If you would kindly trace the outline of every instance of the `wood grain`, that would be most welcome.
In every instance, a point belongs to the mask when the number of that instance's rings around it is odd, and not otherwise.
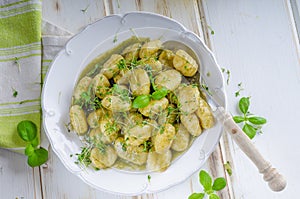
[[[267,125],[263,128],[264,134],[256,137],[253,141],[259,150],[287,176],[288,186],[284,193],[275,194],[270,192],[253,165],[228,135],[224,134],[218,146],[203,169],[210,171],[214,177],[225,176],[230,184],[225,191],[220,193],[223,198],[293,198],[298,195],[297,190],[298,181],[300,174],[298,170],[300,151],[298,147],[298,125],[300,105],[300,73],[299,28],[299,24],[296,19],[300,17],[293,9],[297,8],[299,13],[300,0],[233,1],[209,0],[112,0],[43,0],[43,17],[49,21],[75,33],[88,24],[109,14],[140,10],[154,12],[174,18],[199,35],[214,52],[221,67],[228,68],[231,72],[231,78],[227,87],[228,101],[228,110],[237,115],[236,106],[239,98],[234,97],[234,93],[237,89],[237,84],[243,82],[244,89],[241,96],[251,96],[251,105],[250,110],[268,119]],[[50,159],[47,166],[34,169],[29,168],[26,163],[26,157],[4,150],[0,148],[0,186],[1,198],[73,198],[150,199],[178,199],[187,198],[191,192],[201,192],[197,173],[181,184],[159,193],[132,197],[117,196],[94,190],[66,170],[50,149]],[[230,178],[223,168],[223,162],[230,161],[233,170],[233,174]],[[210,34],[213,29],[215,34]],[[297,7],[293,6],[295,2]]]
[[[278,192],[284,190],[286,186],[286,181],[284,176],[278,172],[276,168],[272,167],[271,163],[266,160],[263,156],[257,149],[251,140],[235,122],[232,117],[230,113],[229,113],[222,107],[218,107],[215,112],[216,112],[216,118],[224,124],[224,129],[235,141],[235,142],[239,147],[248,157],[255,165],[258,168],[259,172],[263,174],[263,178],[268,184],[272,191]]]
[[[69,31],[73,33],[79,32],[82,28],[91,23],[109,14],[109,10],[104,7],[106,6],[105,1],[89,0],[52,0],[50,1],[43,1],[43,17],[49,21],[49,22],[53,22],[57,25],[64,28]]]
[[[0,149],[0,191],[1,195],[0,198],[27,198],[38,199],[42,197],[41,192],[40,177],[39,172],[39,168],[32,168],[27,165],[27,158],[23,155],[8,151],[9,150]]]
[[[249,3],[238,1],[225,2],[216,0],[203,1],[208,11],[206,14],[208,23],[214,29],[215,33],[211,40],[214,52],[221,67],[230,69],[232,78],[227,88],[228,98],[228,108],[233,115],[238,114],[236,107],[239,98],[234,97],[234,92],[238,90],[237,84],[242,82],[245,89],[241,94],[244,96],[251,96],[251,102],[250,111],[267,118],[269,123],[263,128],[263,135],[258,135],[253,141],[262,154],[263,154],[286,176],[288,184],[287,189],[282,193],[274,193],[268,190],[266,183],[262,180],[256,169],[239,148],[235,144],[230,141],[228,142],[233,158],[234,165],[232,185],[235,198],[284,198],[293,197],[296,193],[296,182],[299,177],[299,173],[295,165],[298,160],[293,157],[299,157],[299,150],[290,150],[297,147],[298,143],[297,134],[297,118],[299,118],[299,112],[293,110],[299,110],[299,104],[300,94],[295,90],[299,90],[300,83],[299,78],[300,73],[299,56],[299,43],[296,42],[293,29],[294,25],[290,18],[290,14],[285,1],[253,1]],[[270,12],[277,14],[270,15]]]
[[[296,27],[295,29],[297,32],[298,39],[300,36],[300,0],[291,0],[286,2],[288,3],[286,4],[290,4],[290,7],[291,11],[289,11],[291,14],[291,18],[293,19],[290,19],[295,21],[295,25]]]
[[[96,190],[92,188],[87,185],[80,179],[74,175],[65,168],[57,157],[50,148],[49,151],[49,159],[46,165],[41,167],[41,176],[43,187],[42,185],[43,191],[43,195],[45,199],[58,198],[64,198],[68,199],[71,198],[75,199],[86,198],[96,199],[105,198],[119,199],[120,196],[110,194]]]

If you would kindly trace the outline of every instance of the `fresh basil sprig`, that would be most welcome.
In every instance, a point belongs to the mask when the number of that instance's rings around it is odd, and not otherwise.
[[[151,99],[158,100],[162,99],[164,97],[168,94],[168,89],[164,88],[158,89],[151,94],[147,95],[143,95],[137,96],[134,100],[132,104],[133,108],[143,108],[147,106],[150,103]]]
[[[263,125],[268,121],[264,118],[259,116],[255,116],[249,112],[250,101],[250,97],[242,97],[239,101],[238,107],[242,114],[241,116],[234,116],[233,118],[236,123],[241,123],[243,122],[244,124],[242,129],[250,139],[253,139],[255,136],[257,132],[261,132],[262,125]]]
[[[209,195],[209,199],[219,199],[219,197],[216,193],[215,195],[215,191],[219,191],[223,189],[226,185],[226,181],[225,178],[222,177],[216,178],[213,182],[212,178],[206,171],[202,170],[199,173],[199,180],[204,189],[204,193],[194,193],[190,195],[188,199],[203,199],[207,193],[208,197]]]
[[[26,148],[25,149],[25,153],[28,157],[28,165],[32,167],[39,166],[45,163],[48,159],[48,151],[42,147],[38,147],[38,142],[37,129],[36,124],[31,121],[27,120],[25,120],[20,122],[17,126],[17,130],[18,134],[21,138],[22,139],[27,142]]]

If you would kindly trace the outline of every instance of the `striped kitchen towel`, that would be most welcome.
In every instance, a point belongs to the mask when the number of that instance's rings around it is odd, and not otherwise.
[[[0,147],[18,151],[23,151],[25,144],[17,134],[16,127],[19,122],[23,120],[30,120],[34,122],[40,131],[41,112],[40,101],[42,74],[41,73],[41,57],[42,53],[41,40],[41,0],[0,0]]]

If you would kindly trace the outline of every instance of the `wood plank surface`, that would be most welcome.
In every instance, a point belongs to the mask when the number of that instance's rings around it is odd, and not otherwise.
[[[291,15],[292,14],[291,16],[292,20],[296,21],[295,22],[295,28],[296,26],[295,30],[297,31],[298,37],[299,39],[300,35],[300,0],[290,0],[291,13],[290,11]],[[287,4],[289,3],[288,1]]]
[[[214,29],[215,34],[211,39],[213,49],[220,65],[227,68],[231,71],[231,80],[227,88],[228,100],[228,108],[233,114],[237,114],[236,107],[238,100],[234,95],[238,83],[242,82],[245,89],[241,96],[251,96],[251,102],[250,111],[267,118],[269,123],[263,128],[263,134],[256,136],[253,141],[259,150],[286,176],[288,183],[287,189],[280,193],[271,192],[254,166],[234,143],[229,142],[230,147],[233,158],[233,175],[232,180],[234,192],[234,198],[290,198],[296,195],[297,180],[300,176],[298,169],[300,150],[297,150],[298,142],[297,122],[299,117],[300,85],[300,72],[299,45],[297,36],[294,30],[294,22],[290,19],[289,1],[251,1],[251,3],[244,1],[232,1],[206,0],[204,4],[207,23]]]
[[[27,198],[38,199],[42,198],[41,191],[40,176],[38,167],[33,169],[27,165],[27,158],[23,155],[12,152],[4,149],[0,149],[0,198],[6,199],[10,198],[27,199]]]
[[[241,93],[242,96],[251,96],[251,102],[250,111],[267,118],[268,122],[263,129],[264,134],[256,136],[253,141],[257,147],[267,159],[285,175],[288,181],[288,186],[286,190],[280,193],[271,192],[254,166],[226,133],[204,168],[212,173],[214,177],[225,176],[229,183],[226,189],[219,193],[223,199],[232,198],[294,198],[298,195],[296,186],[300,177],[298,166],[300,162],[300,151],[298,147],[299,130],[297,124],[300,117],[299,111],[300,107],[300,60],[298,24],[294,9],[299,9],[299,0],[290,0],[242,1],[234,0],[228,1],[214,0],[64,0],[43,0],[43,18],[75,34],[88,24],[109,14],[117,14],[132,11],[146,11],[158,13],[175,19],[200,36],[216,55],[219,65],[231,71],[231,77],[226,88],[228,97],[228,108],[233,115],[237,114],[237,107],[238,99],[233,94],[238,90],[237,84],[242,82],[244,89]],[[26,165],[26,157],[0,148],[0,198],[39,199],[66,198],[78,199],[85,198],[94,199],[98,198],[113,199],[180,199],[187,198],[193,192],[203,191],[198,182],[198,174],[196,173],[184,182],[160,193],[129,197],[114,195],[96,190],[90,187],[68,171],[53,152],[49,149],[50,155],[48,163],[38,168],[32,169]],[[225,161],[230,161],[233,171],[232,177],[226,174],[223,165]]]

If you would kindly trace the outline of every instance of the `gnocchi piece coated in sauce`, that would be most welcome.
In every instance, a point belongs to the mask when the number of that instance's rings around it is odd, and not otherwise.
[[[196,74],[196,73],[198,69],[198,65],[194,59],[186,52],[183,50],[178,50],[175,55],[173,59],[173,66],[185,76],[190,77],[191,77]]]

